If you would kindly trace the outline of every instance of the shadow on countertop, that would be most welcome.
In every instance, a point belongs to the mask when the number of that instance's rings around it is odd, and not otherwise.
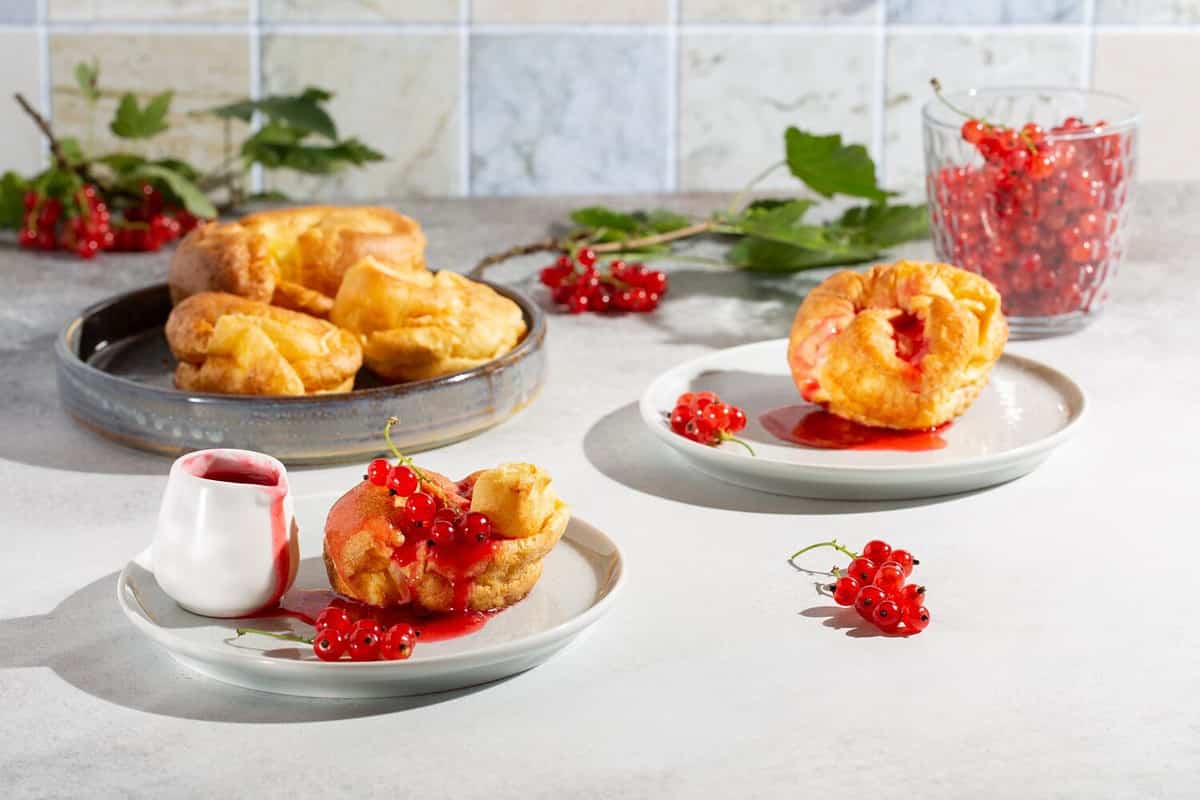
[[[694,468],[681,456],[658,442],[645,428],[636,403],[629,403],[600,418],[587,432],[584,439],[584,455],[595,468],[613,480],[635,491],[686,504],[718,509],[756,513],[810,515],[855,514],[915,507],[957,501],[977,492],[903,500],[867,501],[823,500],[779,495],[743,488],[714,479]]]
[[[0,670],[47,666],[66,682],[92,696],[135,710],[176,718],[235,723],[283,723],[329,721],[388,714],[453,701],[510,679],[454,691],[410,697],[350,699],[309,698],[274,694],[241,688],[205,678],[174,661],[167,652],[140,634],[122,613],[116,601],[117,573],[111,573],[79,589],[48,614],[0,620]]]

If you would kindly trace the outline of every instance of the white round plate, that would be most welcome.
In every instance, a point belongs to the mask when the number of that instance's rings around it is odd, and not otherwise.
[[[777,339],[718,351],[675,367],[656,378],[640,399],[640,414],[653,433],[706,474],[734,484],[773,493],[814,498],[863,500],[906,499],[949,494],[995,485],[1029,473],[1073,433],[1084,413],[1084,391],[1064,374],[1028,358],[1005,354],[993,369],[989,383],[974,404],[941,435],[947,441],[943,449],[918,452],[879,450],[837,450],[810,448],[778,439],[763,428],[758,417],[771,409],[802,404],[786,362],[787,339]],[[665,418],[680,393],[707,389],[745,410],[750,423],[740,436],[754,447],[756,457],[730,441],[715,449],[686,439],[670,430]]]
[[[117,593],[121,608],[139,630],[166,648],[177,661],[213,679],[257,690],[304,696],[352,698],[414,695],[467,687],[511,676],[540,664],[563,648],[608,610],[623,581],[623,560],[615,543],[595,527],[575,517],[546,561],[543,576],[527,598],[494,616],[481,631],[456,639],[418,644],[411,659],[399,661],[325,663],[317,659],[307,645],[252,635],[235,638],[235,628],[242,626],[312,635],[311,626],[283,616],[233,620],[206,618],[186,612],[161,590],[149,567],[147,551],[126,566],[119,577]],[[296,516],[300,529],[301,569],[291,592],[329,588],[321,557],[324,520],[336,494],[296,498]]]

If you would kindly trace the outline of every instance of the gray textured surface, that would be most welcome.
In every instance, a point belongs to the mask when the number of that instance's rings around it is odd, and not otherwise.
[[[674,264],[670,297],[655,315],[625,317],[551,317],[549,385],[529,411],[479,438],[425,455],[422,463],[455,476],[503,459],[526,458],[547,467],[578,514],[614,536],[628,557],[631,581],[619,605],[589,636],[541,668],[495,685],[450,695],[370,703],[297,700],[232,689],[187,673],[133,631],[115,606],[115,574],[148,540],[168,462],[109,444],[75,428],[59,412],[53,389],[49,341],[60,324],[87,302],[161,276],[167,256],[111,257],[89,263],[4,250],[0,337],[0,710],[0,784],[6,797],[139,797],[284,796],[566,798],[855,796],[887,786],[891,795],[924,797],[1193,797],[1200,782],[1200,629],[1194,624],[1196,443],[1199,439],[1196,300],[1200,275],[1192,264],[1200,202],[1196,187],[1153,186],[1142,193],[1130,254],[1108,313],[1081,335],[1010,346],[1068,372],[1091,393],[1091,416],[1075,440],[1027,478],[984,492],[926,503],[846,504],[777,497],[717,484],[691,470],[641,430],[634,403],[647,382],[664,368],[717,347],[782,335],[810,277],[773,279]],[[878,534],[909,546],[923,561],[918,576],[929,585],[933,627],[911,640],[864,636],[783,562],[793,548],[831,536],[856,544]],[[403,206],[427,225],[434,265],[464,266],[488,251],[538,237],[577,200],[425,201]],[[356,480],[360,467],[293,472],[298,493],[338,491]],[[495,272],[520,284],[542,262],[533,258]],[[712,208],[712,197],[674,201]]]

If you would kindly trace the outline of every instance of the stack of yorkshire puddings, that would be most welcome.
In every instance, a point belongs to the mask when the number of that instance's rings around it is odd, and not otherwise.
[[[215,222],[197,228],[182,241],[172,259],[168,281],[174,306],[166,326],[167,341],[179,364],[174,376],[177,387],[193,391],[261,395],[296,395],[350,391],[362,364],[384,380],[396,382],[426,379],[475,367],[513,349],[527,331],[520,306],[486,286],[454,273],[428,271],[424,259],[425,237],[416,221],[388,208],[313,206],[254,213],[235,222]]]

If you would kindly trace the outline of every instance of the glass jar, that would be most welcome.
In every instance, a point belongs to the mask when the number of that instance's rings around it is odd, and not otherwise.
[[[1087,325],[1105,305],[1111,280],[1125,248],[1135,171],[1139,115],[1129,102],[1115,95],[1078,89],[998,88],[950,94],[932,99],[922,110],[927,192],[934,245],[939,259],[986,276],[1000,291],[1013,338],[1036,338],[1075,331]],[[963,128],[971,117],[984,123]]]

